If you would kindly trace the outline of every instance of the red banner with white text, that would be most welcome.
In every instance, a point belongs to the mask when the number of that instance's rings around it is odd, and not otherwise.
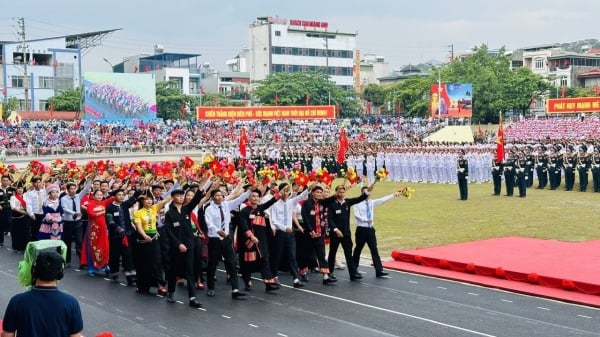
[[[566,114],[570,113],[593,112],[600,112],[600,97],[579,97],[577,98],[568,98],[548,99],[546,106],[546,112],[549,114]]]
[[[312,119],[333,119],[336,117],[335,112],[335,106],[262,106],[240,107],[202,106],[197,108],[197,120],[267,120]]]

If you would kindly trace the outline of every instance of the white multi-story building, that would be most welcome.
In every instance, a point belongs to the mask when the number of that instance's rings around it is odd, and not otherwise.
[[[20,110],[35,111],[43,111],[48,109],[47,103],[49,98],[54,96],[64,90],[78,88],[81,84],[81,75],[82,49],[79,44],[70,44],[70,36],[34,40],[29,40],[25,42],[0,42],[1,51],[0,58],[0,86],[2,90],[2,99],[14,97],[20,101]]]
[[[278,18],[270,17],[260,17],[250,24],[249,31],[250,46],[247,53],[248,61],[246,65],[252,81],[265,79],[270,73],[289,72],[302,72],[324,70],[329,73],[331,80],[341,87],[347,89],[352,89],[354,85],[353,73],[354,59],[356,48],[356,33],[345,33],[330,31],[328,22]]]

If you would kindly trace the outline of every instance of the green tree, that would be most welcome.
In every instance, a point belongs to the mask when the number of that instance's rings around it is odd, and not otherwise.
[[[531,105],[532,100],[536,100],[540,97],[546,95],[552,88],[551,84],[549,83],[540,76],[533,73],[530,69],[521,67],[511,72],[507,80],[504,84],[503,91],[503,98],[502,103],[505,105],[500,109],[507,110],[512,110],[516,113],[526,114]]]
[[[366,85],[363,94],[363,100],[371,102],[375,106],[383,106],[386,102],[386,93],[384,87],[373,83]]]
[[[177,87],[175,81],[167,81],[163,82],[157,82],[156,85],[157,118],[168,119],[182,119],[182,104],[186,104],[189,100]]]
[[[5,99],[1,102],[3,107],[2,112],[2,119],[5,120],[9,117],[12,112],[18,110],[20,106],[19,104],[19,100],[15,97],[11,97],[7,99]]]
[[[305,105],[307,102],[307,95],[309,105],[336,105],[340,107],[342,115],[353,115],[357,113],[359,107],[354,92],[343,90],[339,87],[323,72],[297,72],[293,73],[273,73],[263,80],[257,81],[258,87],[253,91],[254,103],[265,105],[275,105],[276,97],[278,105],[286,106]]]
[[[48,105],[52,104],[54,111],[81,111],[82,101],[82,92],[80,88],[76,88],[72,89],[68,89],[61,91],[58,95],[48,98]]]

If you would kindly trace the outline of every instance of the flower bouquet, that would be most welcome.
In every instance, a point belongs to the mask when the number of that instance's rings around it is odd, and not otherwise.
[[[386,180],[389,173],[388,171],[383,168],[379,168],[375,173],[375,182]]]
[[[415,192],[416,191],[412,188],[408,187],[404,187],[403,189],[397,191],[398,194],[408,199],[411,199]]]
[[[353,167],[351,167],[346,171],[342,169],[340,171],[340,177],[344,178],[350,185],[354,185],[355,184],[359,181],[359,177],[357,173]]]

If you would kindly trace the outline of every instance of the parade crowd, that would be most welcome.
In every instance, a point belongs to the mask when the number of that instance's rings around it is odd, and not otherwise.
[[[86,153],[121,153],[153,150],[157,152],[199,149],[207,149],[211,151],[228,149],[236,146],[241,127],[247,127],[249,143],[265,147],[274,145],[291,144],[306,146],[337,142],[336,135],[341,124],[346,127],[350,139],[359,142],[405,142],[418,140],[441,126],[435,120],[407,119],[399,117],[372,117],[370,118],[359,118],[340,121],[335,120],[249,121],[240,122],[226,121],[199,122],[195,121],[171,121],[139,122],[131,124],[116,121],[101,123],[87,120],[70,123],[63,121],[37,122],[31,121],[0,124],[0,147],[4,149],[6,156],[22,156],[63,155]]]
[[[378,171],[385,170],[391,182],[458,183],[462,200],[467,200],[467,184],[493,181],[495,195],[500,195],[502,179],[509,197],[517,187],[522,198],[537,179],[539,189],[559,189],[563,178],[566,190],[573,190],[577,174],[580,192],[586,191],[591,170],[594,192],[600,192],[600,145],[593,135],[569,137],[559,133],[541,138],[508,139],[505,156],[499,161],[496,155],[497,143],[492,135],[487,141],[469,144],[423,142],[420,137],[439,126],[425,121],[404,123],[399,119],[349,121],[345,127],[352,140],[342,163],[338,163],[336,140],[339,127],[334,121],[267,122],[254,124],[248,129],[249,147],[247,156],[241,156],[237,144],[241,124],[228,122],[210,124],[168,123],[142,126],[137,132],[122,125],[77,125],[72,128],[75,137],[61,139],[62,126],[58,124],[27,127],[6,126],[0,131],[6,146],[16,139],[25,144],[29,141],[54,142],[98,139],[126,139],[127,135],[172,140],[193,139],[219,159],[252,163],[257,168],[276,165],[281,168],[296,168],[306,173],[324,168],[341,176],[352,169],[360,179],[352,186],[362,186],[359,197],[346,198],[346,190],[353,185],[299,184],[289,180],[271,179],[257,183],[233,183],[218,175],[177,176],[172,179],[152,178],[119,178],[113,172],[91,173],[81,180],[52,176],[24,175],[15,182],[10,174],[2,176],[0,188],[0,221],[3,234],[10,233],[13,251],[21,254],[28,242],[43,239],[63,240],[68,248],[66,266],[84,269],[91,276],[104,275],[117,284],[122,276],[139,294],[148,294],[153,287],[172,304],[178,285],[185,286],[190,307],[201,307],[196,290],[205,290],[208,296],[215,296],[216,267],[222,262],[226,270],[232,298],[238,299],[253,289],[251,274],[259,273],[267,292],[277,291],[280,287],[279,274],[290,273],[293,287],[304,287],[312,271],[320,274],[324,285],[336,282],[337,250],[341,245],[349,278],[353,282],[362,278],[357,266],[364,244],[368,245],[377,278],[386,276],[377,249],[372,208],[403,194],[399,192],[373,200],[369,197]],[[354,236],[350,229],[351,217],[357,224]],[[595,118],[576,123],[598,123]],[[215,132],[225,140],[219,144]],[[528,128],[538,125],[530,120]]]
[[[280,288],[279,274],[283,271],[291,275],[293,288],[303,287],[308,280],[310,271],[322,274],[322,284],[327,285],[337,281],[334,271],[338,246],[342,246],[349,277],[352,281],[362,278],[357,267],[364,244],[369,245],[377,277],[386,276],[377,249],[373,219],[373,207],[400,195],[400,191],[376,200],[368,199],[372,186],[362,188],[360,197],[345,198],[347,184],[336,186],[332,192],[328,185],[315,182],[302,185],[287,180],[263,182],[252,185],[246,183],[228,184],[218,175],[204,175],[195,180],[181,176],[171,179],[120,179],[106,172],[101,175],[90,174],[80,181],[51,177],[30,176],[13,183],[11,175],[1,176],[0,199],[3,246],[5,233],[10,233],[14,253],[22,253],[28,242],[45,239],[62,240],[67,245],[66,266],[86,270],[89,276],[102,275],[119,284],[121,277],[140,294],[149,294],[152,287],[170,303],[175,303],[174,295],[177,285],[186,286],[189,306],[201,307],[196,294],[197,290],[206,290],[207,296],[215,296],[216,267],[223,261],[232,298],[237,299],[253,289],[251,274],[259,273],[267,292],[276,291]],[[356,247],[352,241],[350,217],[355,217],[359,224],[355,233]],[[329,253],[324,252],[328,243]]]

